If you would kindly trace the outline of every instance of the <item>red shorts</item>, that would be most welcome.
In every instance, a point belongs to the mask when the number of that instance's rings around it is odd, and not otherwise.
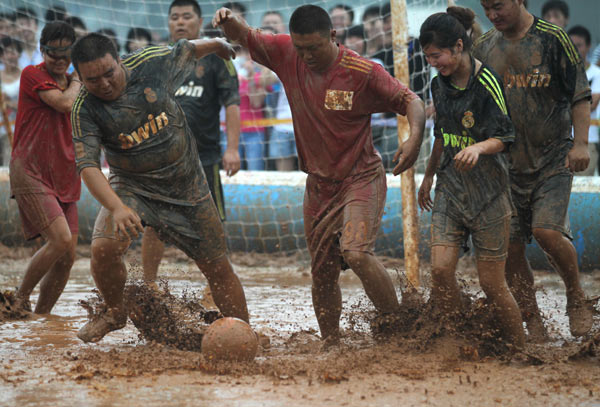
[[[307,179],[304,200],[304,220],[305,234],[312,261],[312,273],[319,273],[320,268],[337,267],[342,268],[342,257],[344,251],[355,251],[373,253],[377,233],[379,229],[385,205],[387,188],[384,169],[381,165],[375,170],[339,181],[324,180],[314,176],[309,175]]]
[[[59,216],[64,216],[67,222],[72,235],[78,234],[78,211],[76,202],[63,203],[58,200],[53,194],[29,193],[27,194],[16,194],[15,197],[18,205],[23,227],[25,237],[28,240],[36,238]]]

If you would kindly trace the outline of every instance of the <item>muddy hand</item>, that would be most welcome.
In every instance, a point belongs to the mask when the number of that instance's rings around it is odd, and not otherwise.
[[[130,208],[123,204],[122,206],[113,211],[112,215],[116,225],[117,230],[117,234],[122,237],[131,238],[128,229],[136,238],[140,235],[138,234],[143,232],[143,227],[140,218],[137,213]]]
[[[431,194],[430,194],[433,182],[433,177],[425,176],[419,189],[418,194],[418,203],[421,210],[430,211],[433,207],[433,202],[431,199]]]
[[[223,167],[226,172],[227,176],[232,176],[236,174],[239,170],[241,166],[241,161],[238,149],[227,149],[224,154],[222,159]]]
[[[214,39],[220,43],[220,47],[218,49],[215,53],[221,58],[227,60],[231,59],[235,59],[236,54],[234,49],[231,44],[221,39]]]
[[[459,171],[465,172],[471,170],[477,164],[480,151],[477,146],[471,146],[462,150],[454,156],[454,162],[455,168]]]
[[[216,28],[218,26],[223,24],[228,21],[231,17],[232,15],[232,11],[227,8],[222,8],[218,9],[213,18],[212,22],[212,26]]]
[[[419,146],[414,142],[412,137],[406,141],[399,146],[392,160],[397,163],[393,170],[393,174],[397,175],[405,171],[413,166],[417,159],[419,152]]]
[[[570,169],[573,172],[579,172],[583,171],[588,167],[590,159],[589,153],[588,149],[587,144],[575,144],[571,149],[568,154],[566,158],[565,167]]]

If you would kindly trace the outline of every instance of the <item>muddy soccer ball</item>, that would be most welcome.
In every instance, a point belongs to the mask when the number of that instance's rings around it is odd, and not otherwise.
[[[252,329],[247,323],[240,319],[230,317],[226,317],[217,320],[210,325],[206,331],[202,340],[201,348],[203,354],[207,360],[249,361],[253,360],[256,355],[258,347],[258,343],[256,335]]]

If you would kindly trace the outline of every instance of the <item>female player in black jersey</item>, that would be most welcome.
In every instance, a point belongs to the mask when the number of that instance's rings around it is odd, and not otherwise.
[[[472,57],[469,52],[472,43],[470,33],[475,15],[471,10],[458,7],[449,7],[446,13],[438,13],[429,17],[421,27],[419,40],[428,61],[440,73],[432,80],[432,93],[436,111],[434,148],[418,196],[420,208],[432,211],[432,301],[444,312],[451,312],[460,308],[460,294],[455,275],[456,266],[460,248],[471,234],[476,256],[480,285],[496,311],[506,341],[518,347],[523,346],[525,337],[520,311],[507,285],[504,274],[512,209],[509,190],[507,161],[502,153],[514,140],[514,128],[508,114],[501,79],[491,69]],[[435,173],[437,177],[435,201],[431,200],[430,193]]]

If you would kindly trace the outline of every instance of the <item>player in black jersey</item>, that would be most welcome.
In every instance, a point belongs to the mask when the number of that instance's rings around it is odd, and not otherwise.
[[[219,165],[222,161],[223,168],[230,177],[240,170],[240,159],[238,147],[240,133],[239,86],[236,70],[231,60],[223,60],[213,53],[195,61],[195,65],[175,92],[176,99],[183,109],[188,124],[195,138],[202,167],[213,199],[221,220],[225,221],[225,203],[219,170]],[[196,0],[174,0],[169,7],[168,26],[171,40],[175,42],[181,39],[193,40],[199,37],[203,19],[201,9]],[[142,261],[144,272],[144,279],[149,282],[154,282],[157,276],[159,265],[164,253],[164,245],[151,227],[146,227],[142,240]],[[219,115],[221,107],[225,107],[225,116],[227,140],[227,148],[221,159],[220,135],[220,119]]]
[[[480,0],[487,16],[495,27],[480,37],[474,46],[473,55],[492,67],[503,79],[508,104],[516,132],[515,141],[509,152],[510,161],[511,195],[517,211],[511,226],[511,238],[506,270],[507,280],[523,313],[530,335],[543,340],[546,335],[536,300],[533,275],[525,254],[526,245],[534,237],[550,259],[566,285],[567,307],[571,333],[575,336],[585,335],[591,328],[593,321],[592,306],[586,299],[580,283],[576,251],[571,241],[568,212],[573,173],[584,170],[589,163],[588,136],[591,94],[583,62],[567,34],[560,28],[530,14],[523,4],[523,0]]]
[[[502,152],[514,141],[514,128],[509,117],[501,81],[497,74],[470,55],[471,39],[467,31],[471,30],[475,16],[472,10],[459,7],[448,7],[447,12],[432,15],[422,24],[419,40],[429,63],[440,72],[432,81],[432,95],[436,111],[434,147],[418,197],[420,208],[433,211],[431,232],[432,258],[432,286],[431,301],[446,314],[460,308],[461,302],[455,272],[460,248],[470,234],[475,248],[480,285],[493,304],[503,328],[506,341],[520,347],[524,345],[525,336],[520,311],[506,283],[504,272],[508,246],[510,221],[512,213],[507,162]],[[437,177],[435,201],[431,202],[430,193],[435,173]]]
[[[95,33],[81,38],[73,47],[72,60],[85,86],[73,106],[71,117],[77,167],[90,192],[102,205],[94,227],[92,246],[91,273],[109,309],[100,318],[90,321],[78,333],[79,338],[87,342],[100,340],[106,333],[123,327],[127,321],[122,299],[127,270],[122,259],[131,242],[130,235],[137,236],[144,224],[153,227],[162,239],[171,242],[193,259],[207,278],[216,303],[223,314],[249,321],[243,289],[227,258],[224,231],[198,159],[196,144],[188,126],[182,109],[173,95],[194,66],[195,59],[213,52],[226,60],[234,55],[231,46],[222,40],[181,40],[173,46],[146,47],[121,60],[109,38]],[[100,171],[100,151],[102,147],[110,168],[109,182]]]

